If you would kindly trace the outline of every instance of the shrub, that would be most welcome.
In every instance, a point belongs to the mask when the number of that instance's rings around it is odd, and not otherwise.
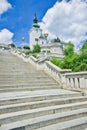
[[[25,46],[22,48],[27,49],[29,50],[31,48],[29,46]]]
[[[51,60],[51,62],[57,66],[58,66],[63,69],[64,67],[64,62],[61,60],[55,57],[52,57]]]
[[[25,54],[28,55],[32,53],[31,51],[26,51]]]
[[[35,53],[39,53],[41,51],[41,47],[37,44],[36,45],[35,44],[32,52]]]
[[[16,48],[21,49],[23,48],[19,46]]]
[[[13,47],[14,49],[15,45],[15,44],[12,43],[7,45],[10,47]]]
[[[85,63],[80,63],[82,64],[78,66],[73,70],[76,71],[78,72],[79,71],[87,71],[87,64]]]
[[[81,49],[80,49],[78,53],[75,53],[74,50],[74,45],[71,43],[70,42],[65,44],[64,55],[66,56],[61,60],[60,60],[57,58],[53,57],[51,60],[52,63],[58,66],[63,69],[72,69],[72,71],[87,71],[87,40],[83,45]]]

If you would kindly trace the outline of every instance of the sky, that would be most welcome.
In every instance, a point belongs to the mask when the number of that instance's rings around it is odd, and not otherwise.
[[[48,38],[50,39],[58,37],[63,41],[69,42],[67,41],[72,41],[76,48],[80,46],[82,41],[87,40],[87,0],[0,0],[0,43],[3,43],[8,44],[13,42],[18,46],[29,45],[29,30],[31,29],[33,20],[35,13],[37,14],[38,21],[42,30],[43,30],[43,34],[44,33],[48,32],[49,36]],[[23,42],[22,39],[24,36],[25,40]]]

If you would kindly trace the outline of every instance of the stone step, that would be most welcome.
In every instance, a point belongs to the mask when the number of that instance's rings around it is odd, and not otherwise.
[[[27,82],[25,81],[30,82],[34,81],[33,80],[33,78],[27,79],[29,78],[25,79],[27,78],[18,79],[17,78],[13,79],[6,79],[0,80],[0,85],[1,83],[5,83],[5,82],[9,83],[14,82],[12,83],[19,82]],[[54,82],[55,84],[55,81],[49,78],[50,79],[44,79],[46,78],[40,79],[41,78],[36,78],[35,77],[34,82],[39,82],[37,81],[42,82],[46,82],[50,83],[48,82],[53,83]]]
[[[12,76],[12,72],[10,75],[9,73],[9,77],[7,77],[8,75],[3,73],[3,75],[0,75],[1,79],[0,77],[0,81],[7,80],[12,80],[19,79],[17,80],[27,79],[31,79],[32,81],[33,78],[37,79],[42,79],[43,78],[45,80],[49,80],[47,79],[51,80],[51,79],[50,77],[44,76],[39,75],[39,77],[36,73],[36,75],[32,74],[24,73],[23,77],[19,78],[19,75],[21,76],[22,74],[17,75],[19,74],[16,74],[16,77],[14,72]],[[52,79],[54,81],[56,80],[54,80]],[[11,79],[11,77],[12,77],[12,78]],[[40,77],[41,77],[42,78],[40,78]]]
[[[0,89],[4,89],[2,90],[7,89],[12,89],[19,88],[17,89],[24,88],[31,88],[29,89],[33,88],[31,89],[36,88],[42,88],[40,87],[44,88],[42,87],[47,88],[45,87],[51,88],[51,87],[59,89],[57,88],[61,87],[59,85],[55,83],[51,83],[50,85],[50,83],[46,85],[47,84],[41,84],[31,83],[33,84],[26,83],[22,83],[18,84],[20,83],[16,83],[14,84],[4,84],[0,85]]]
[[[58,123],[62,122],[62,126],[64,121],[68,121],[81,118],[83,119],[83,117],[86,125],[87,123],[87,108],[85,108],[83,109],[73,110],[71,111],[58,113],[54,114],[48,115],[37,117],[35,117],[35,114],[33,118],[29,119],[25,120],[27,119],[24,119],[19,121],[15,121],[14,123],[15,117],[12,121],[12,119],[7,121],[7,123],[4,119],[4,122],[0,122],[1,125],[0,130],[11,130],[9,129],[13,130],[16,129],[14,130],[18,129],[17,130],[21,129],[20,130],[24,129],[23,130],[25,129],[32,130],[36,129],[50,125],[57,123]]]
[[[37,129],[35,130],[87,130],[87,117],[80,117],[80,120],[79,118],[67,121],[63,121],[65,122],[55,124],[48,126]]]
[[[45,86],[37,86],[39,87],[35,86],[37,87],[33,86],[32,87],[28,85],[27,84],[28,87],[23,86],[22,88],[22,86],[20,87],[14,86],[16,87],[9,87],[11,88],[5,87],[6,88],[2,87],[2,89],[0,86],[0,93],[11,92],[17,92],[26,91],[30,91],[41,90],[45,89],[44,90],[46,89],[47,90],[53,89],[57,89],[61,87],[56,85],[47,86],[43,85]]]
[[[11,76],[9,77],[13,76],[14,77],[19,76],[23,76],[21,75],[26,76],[33,77],[31,76],[38,77],[44,77],[44,75],[43,74],[31,73],[23,73],[19,71],[18,73],[18,71],[13,73],[9,72],[11,73],[3,73],[2,71],[2,74],[0,70],[0,77],[5,78],[3,77]],[[48,78],[47,75],[46,77]]]
[[[47,100],[37,101],[33,102],[35,101],[31,102],[27,102],[16,104],[7,105],[3,106],[0,106],[0,114],[2,114],[12,112],[20,111],[32,109],[44,107],[51,106],[55,106],[64,104],[68,104],[72,103],[81,102],[87,101],[87,96],[83,97],[81,96],[79,97],[73,97],[69,98],[55,99]]]
[[[62,112],[60,113],[67,111],[68,111],[67,114],[70,110],[70,113],[72,113],[72,111],[77,109],[77,111],[82,108],[83,111],[81,112],[84,113],[84,112],[86,113],[82,115],[85,116],[87,116],[87,101],[86,102],[82,102],[78,103],[80,102],[76,103],[66,104],[55,106],[46,107],[40,108],[29,110],[20,111],[16,112],[11,112],[10,114],[10,112],[5,114],[1,114],[0,117],[0,124],[6,124],[11,122],[15,122],[20,120],[21,122],[21,120],[33,118],[46,115],[54,114],[57,113],[55,114]],[[76,114],[80,115],[78,113]],[[86,111],[83,110],[85,110],[86,108]]]
[[[15,81],[14,86],[20,86],[18,85],[24,86],[28,85],[29,87],[36,86],[49,86],[47,87],[54,85],[52,86],[56,85],[58,86],[58,84],[56,83],[52,83],[48,82],[50,83],[46,82],[45,83],[43,82],[16,82]],[[10,86],[8,88],[12,87],[13,85],[13,83],[5,83],[7,82],[1,84],[0,82],[0,88],[2,88],[8,86]]]
[[[15,75],[17,76],[12,75],[14,76],[7,76],[9,77],[6,76],[0,77],[0,81],[9,80],[16,80],[14,79],[20,80],[25,79],[32,80],[33,78],[38,79],[39,79],[52,80],[50,77],[44,76],[39,76],[35,75],[37,76],[34,75],[32,78],[32,75],[27,76],[25,75],[21,76]],[[4,78],[4,79],[3,80],[3,78]],[[55,80],[53,80],[53,81],[54,81]]]
[[[49,92],[49,90],[45,90],[31,91],[20,92],[19,94],[19,92],[3,93],[0,94],[0,106],[5,105],[9,104],[7,105],[21,103],[29,102],[38,101],[47,100],[56,99],[60,99],[70,97],[77,97],[81,96],[81,93],[75,92],[66,92],[68,91],[62,92],[65,90],[62,90],[58,89],[60,90],[57,89],[53,90],[55,89],[51,89]]]
[[[35,76],[39,77],[37,76],[41,77],[45,77],[43,76],[48,77],[50,76],[46,76],[43,74],[32,72],[31,73],[27,71],[25,72],[21,72],[21,69],[20,71],[16,71],[15,73],[15,70],[13,74],[12,71],[11,71],[7,73],[1,72],[0,70],[0,77],[4,78],[2,77],[6,76],[4,77],[11,76],[9,77],[14,76],[20,76],[18,75],[22,76],[23,75],[32,77],[31,76],[37,77]]]

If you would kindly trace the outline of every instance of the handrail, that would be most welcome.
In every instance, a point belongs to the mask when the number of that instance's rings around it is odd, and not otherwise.
[[[49,61],[44,60],[40,61],[34,57],[32,56],[27,57],[24,55],[18,50],[17,50],[13,52],[17,54],[16,55],[23,59],[24,61],[24,58],[26,62],[27,61],[34,65],[37,69],[42,69],[47,73],[51,75],[49,76],[51,76],[59,83],[61,83],[59,84],[63,87],[79,90],[83,90],[83,89],[87,90],[87,71],[83,72],[71,72],[71,70],[69,69],[61,69],[53,64]]]

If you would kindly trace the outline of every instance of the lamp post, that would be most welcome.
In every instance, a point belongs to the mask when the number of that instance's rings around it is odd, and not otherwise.
[[[25,37],[22,37],[21,39],[22,41],[22,45],[24,46]]]
[[[47,41],[48,33],[45,33],[44,35],[46,42],[46,59],[47,57]]]

